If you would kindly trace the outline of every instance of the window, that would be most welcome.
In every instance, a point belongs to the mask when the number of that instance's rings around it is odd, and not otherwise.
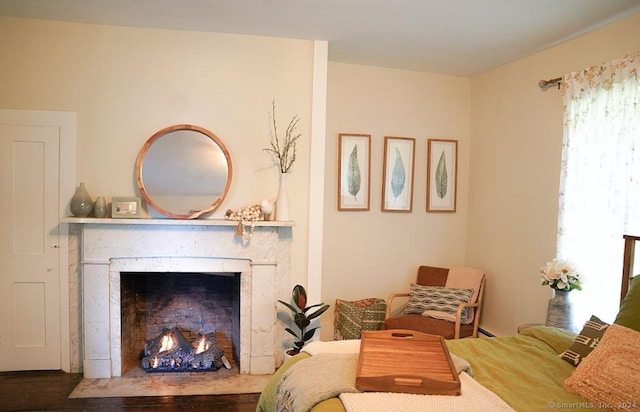
[[[640,64],[640,52],[611,62],[572,73],[564,76],[562,84],[565,110],[560,192],[557,255],[572,262],[582,276],[583,290],[572,293],[571,298],[574,303],[574,325],[582,325],[592,314],[612,322],[618,310],[623,253],[623,234],[640,235],[640,82],[638,76]]]

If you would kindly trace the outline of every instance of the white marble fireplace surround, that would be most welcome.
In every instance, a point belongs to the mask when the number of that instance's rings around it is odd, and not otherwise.
[[[80,226],[79,262],[82,288],[82,330],[80,334],[80,343],[83,354],[83,373],[86,378],[107,378],[121,376],[120,272],[159,272],[212,274],[227,272],[240,273],[240,341],[239,360],[240,374],[273,374],[277,362],[281,361],[283,333],[276,325],[276,300],[287,295],[290,287],[290,275],[292,222],[261,222],[256,225],[252,238],[247,241],[236,235],[234,222],[215,220],[119,219],[69,218],[66,222]]]

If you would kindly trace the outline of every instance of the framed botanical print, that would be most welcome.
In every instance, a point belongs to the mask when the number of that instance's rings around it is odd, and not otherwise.
[[[370,209],[370,147],[371,135],[367,134],[356,134],[340,133],[338,140],[338,210],[343,211],[365,211]]]
[[[428,139],[427,165],[427,212],[456,212],[457,170],[457,140],[447,139]]]
[[[386,136],[384,142],[383,175],[382,204],[380,209],[384,212],[412,212],[413,191],[415,148],[415,139],[407,137],[396,137]]]

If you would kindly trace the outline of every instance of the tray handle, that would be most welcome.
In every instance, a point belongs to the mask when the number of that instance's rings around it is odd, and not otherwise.
[[[413,333],[405,331],[394,331],[389,335],[393,338],[398,339],[412,339],[416,336]]]
[[[399,377],[395,377],[394,380],[394,384],[398,385],[399,386],[414,386],[418,387],[422,386],[423,382],[424,381],[420,378],[415,378]]]

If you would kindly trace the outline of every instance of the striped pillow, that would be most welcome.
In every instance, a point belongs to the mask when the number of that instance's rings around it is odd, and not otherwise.
[[[470,288],[450,288],[439,286],[425,286],[412,283],[410,287],[408,302],[404,310],[405,314],[417,313],[421,314],[428,310],[438,311],[455,314],[460,303],[469,303],[474,290]],[[462,318],[463,322],[466,320],[468,308],[464,308],[462,312]]]

